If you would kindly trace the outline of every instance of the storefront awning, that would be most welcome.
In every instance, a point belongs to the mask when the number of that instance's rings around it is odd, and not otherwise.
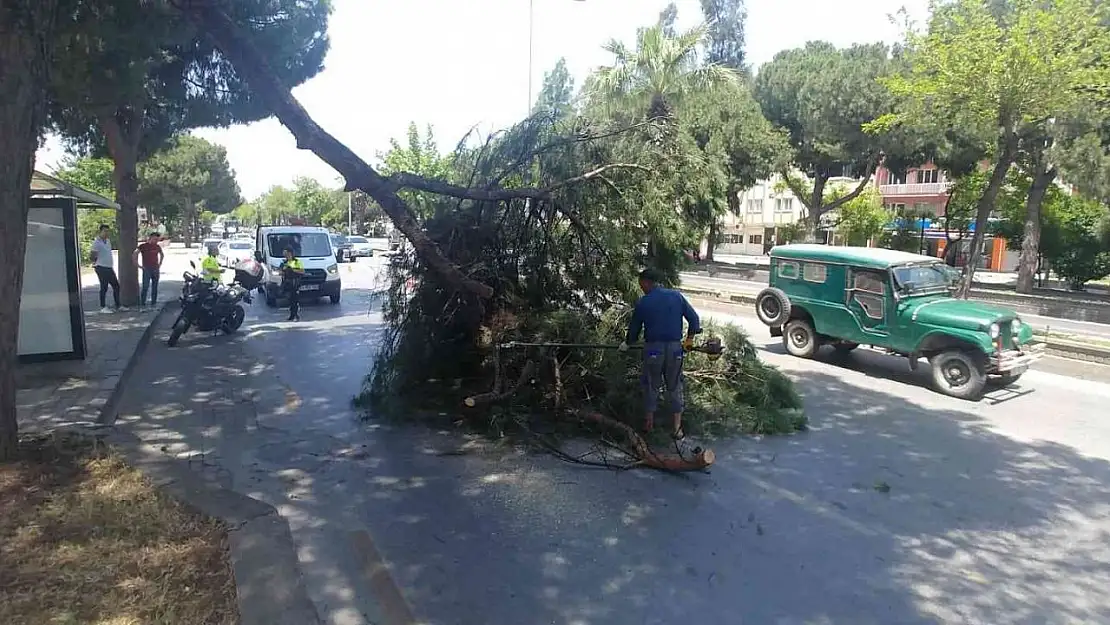
[[[32,178],[30,193],[31,197],[66,197],[74,199],[79,207],[98,207],[119,210],[118,204],[97,194],[38,171],[34,171]]]

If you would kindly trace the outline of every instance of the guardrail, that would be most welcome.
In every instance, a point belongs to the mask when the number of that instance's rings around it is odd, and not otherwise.
[[[1034,341],[1045,344],[1046,353],[1058,356],[1079,360],[1104,364],[1110,364],[1110,347],[1105,347],[1100,345],[1082,342],[1081,337],[1061,338],[1053,336],[1035,336]],[[680,288],[679,291],[694,298],[700,298],[720,305],[746,309],[754,317],[754,306],[757,294],[739,293],[729,293],[707,289],[687,288]]]

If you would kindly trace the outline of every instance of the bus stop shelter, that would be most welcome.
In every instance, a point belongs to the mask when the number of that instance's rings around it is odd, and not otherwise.
[[[19,362],[26,363],[61,360],[84,360],[87,351],[84,316],[81,289],[77,220],[77,207],[119,209],[115,202],[80,187],[36,171],[32,178],[19,327],[18,346]]]

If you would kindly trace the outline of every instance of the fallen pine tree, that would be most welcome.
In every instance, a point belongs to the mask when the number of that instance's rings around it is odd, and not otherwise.
[[[653,101],[651,116],[588,103],[581,112],[565,105],[547,107],[510,130],[474,146],[463,143],[429,178],[412,171],[379,172],[317,124],[276,77],[223,1],[178,0],[174,2],[205,29],[242,77],[296,138],[298,147],[311,150],[345,177],[347,190],[360,189],[375,201],[413,246],[393,258],[384,310],[388,328],[362,398],[377,409],[408,410],[412,405],[459,406],[463,416],[500,428],[517,425],[532,433],[543,422],[579,432],[617,432],[632,465],[678,470],[707,465],[711,456],[676,465],[628,427],[642,421],[638,358],[608,350],[559,349],[505,351],[497,346],[506,342],[619,343],[630,303],[637,297],[635,277],[640,268],[651,265],[669,281],[676,281],[687,251],[697,245],[741,180],[768,174],[770,157],[731,138],[743,133],[714,138],[712,125],[727,117],[741,129],[748,111],[724,111],[719,104],[749,101],[741,90],[713,94],[685,113]],[[737,328],[718,328],[727,350],[716,362],[695,353],[687,359],[686,429],[693,435],[731,432],[781,433],[802,429],[801,403],[788,378],[760,361],[755,350]],[[399,160],[418,166],[443,156],[421,152]],[[742,174],[724,172],[728,163],[756,163]],[[752,127],[765,122],[752,102]],[[478,398],[469,409],[460,406],[465,398]],[[550,93],[567,91],[556,84]]]

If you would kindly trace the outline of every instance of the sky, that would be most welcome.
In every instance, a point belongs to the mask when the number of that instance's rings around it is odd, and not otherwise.
[[[612,38],[633,44],[637,28],[654,23],[669,0],[335,0],[329,28],[331,47],[322,72],[292,92],[318,123],[373,165],[391,138],[403,139],[410,122],[432,126],[441,151],[449,151],[472,129],[486,133],[513,125],[530,110],[529,73],[532,77],[532,93],[538,92],[545,72],[562,57],[578,83],[593,69],[612,62],[601,46]],[[927,16],[927,0],[747,0],[747,61],[757,67],[782,50],[801,46],[811,40],[827,40],[839,46],[878,41],[895,42],[901,30],[889,17],[903,7],[919,22]],[[310,152],[297,150],[292,135],[274,119],[223,129],[199,129],[193,133],[225,146],[245,199],[252,201],[272,186],[290,183],[296,176],[309,176],[329,185],[338,185],[338,175]],[[37,169],[54,171],[65,154],[57,138],[49,138],[37,157]],[[677,0],[679,29],[696,26],[702,19],[699,0]],[[531,73],[529,69],[529,5],[533,12]]]

